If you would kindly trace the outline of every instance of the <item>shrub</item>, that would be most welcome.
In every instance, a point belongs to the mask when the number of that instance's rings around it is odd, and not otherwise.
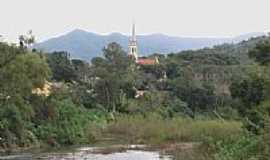
[[[95,113],[90,111],[86,109],[82,106],[76,106],[71,100],[67,99],[68,100],[56,101],[54,102],[55,116],[51,119],[45,120],[37,127],[36,132],[37,136],[45,142],[51,145],[67,144],[71,145],[72,144],[77,144],[89,142],[94,140],[94,136],[91,135],[91,131],[89,129],[93,123],[99,120]]]
[[[243,135],[236,140],[234,139],[233,141],[228,139],[224,141],[217,143],[217,152],[214,156],[216,160],[268,160],[270,155],[270,148],[269,137],[265,135],[263,136],[259,136]]]

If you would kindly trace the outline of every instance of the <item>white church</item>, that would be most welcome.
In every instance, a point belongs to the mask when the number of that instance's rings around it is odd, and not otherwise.
[[[139,57],[138,48],[137,40],[135,30],[135,24],[133,24],[132,29],[132,36],[130,38],[128,48],[128,56],[134,58],[135,62],[140,65],[152,65],[159,64],[158,58],[157,57],[149,58],[143,57]]]

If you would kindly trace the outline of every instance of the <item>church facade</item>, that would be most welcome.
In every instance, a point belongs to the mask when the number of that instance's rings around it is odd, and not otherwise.
[[[134,59],[137,64],[142,65],[152,65],[159,64],[158,58],[156,57],[150,57],[152,58],[146,57],[139,57],[138,48],[137,40],[136,35],[135,24],[133,24],[132,29],[132,34],[129,41],[128,48],[128,56]]]

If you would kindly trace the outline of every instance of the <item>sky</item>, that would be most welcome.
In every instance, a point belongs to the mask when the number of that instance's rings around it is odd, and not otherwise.
[[[190,37],[225,37],[254,32],[270,31],[270,0],[0,0],[0,33],[6,41],[16,41],[17,37],[31,29],[39,42],[66,33],[75,29],[80,29],[101,34],[107,34],[113,32],[119,32],[125,34],[130,34],[132,22],[136,23],[137,34],[144,34],[161,33],[173,36]]]

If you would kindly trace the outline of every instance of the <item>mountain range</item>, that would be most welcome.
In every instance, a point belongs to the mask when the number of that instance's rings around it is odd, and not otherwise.
[[[127,50],[129,36],[118,33],[112,33],[108,35],[102,35],[93,33],[78,29],[76,29],[64,35],[54,38],[45,41],[34,45],[35,48],[48,52],[59,51],[65,51],[69,52],[72,58],[75,58],[87,60],[91,60],[93,57],[102,56],[102,50],[108,43],[113,42],[117,42],[122,46],[124,50]],[[138,45],[139,51],[140,56],[146,56],[154,53],[158,53],[165,54],[173,52],[178,52],[183,50],[204,48],[205,47],[210,47],[221,44],[226,43],[237,43],[250,38],[265,35],[265,33],[261,32],[255,32],[234,37],[230,38],[198,38],[182,37],[178,37],[170,36],[162,34],[140,35],[137,36]]]

